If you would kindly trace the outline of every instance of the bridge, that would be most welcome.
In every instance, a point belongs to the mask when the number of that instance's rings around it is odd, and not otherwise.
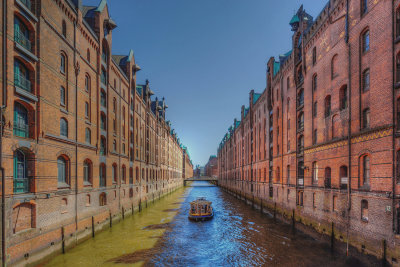
[[[217,187],[218,185],[218,180],[217,178],[209,177],[191,177],[193,178],[188,178],[184,179],[184,185],[185,187],[187,182],[204,181],[209,182],[216,185]]]

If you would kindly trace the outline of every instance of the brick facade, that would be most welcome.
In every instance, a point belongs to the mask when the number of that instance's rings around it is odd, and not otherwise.
[[[205,175],[209,177],[218,177],[218,160],[216,156],[210,156],[209,160],[205,166]]]
[[[241,120],[234,121],[218,148],[219,184],[250,199],[257,199],[272,207],[276,206],[283,215],[295,214],[297,219],[323,233],[328,233],[333,221],[336,238],[348,242],[361,251],[382,257],[382,240],[386,240],[388,261],[395,264],[400,260],[399,248],[400,232],[400,153],[399,124],[400,92],[399,59],[396,55],[400,49],[400,1],[378,0],[330,0],[315,20],[301,7],[290,22],[293,33],[292,50],[276,58],[272,57],[267,64],[267,88],[261,93],[250,92],[249,105],[242,108]]]
[[[183,185],[183,177],[194,175],[191,162],[166,116],[167,105],[163,99],[154,98],[148,81],[143,85],[136,84],[136,74],[140,69],[131,50],[128,55],[111,55],[112,35],[116,24],[110,17],[107,4],[104,0],[96,7],[83,6],[80,0],[17,0],[6,2],[6,13],[7,25],[1,24],[1,49],[6,48],[6,65],[1,64],[2,71],[6,66],[6,75],[1,74],[2,89],[1,102],[5,107],[2,112],[3,126],[1,164],[5,171],[5,229],[7,263],[14,263],[43,249],[47,249],[60,241],[62,228],[65,236],[80,235],[96,224],[104,222],[110,217],[127,211]],[[5,27],[7,40],[3,41]]]

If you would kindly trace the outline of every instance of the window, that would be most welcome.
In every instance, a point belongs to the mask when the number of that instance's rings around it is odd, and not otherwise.
[[[362,181],[363,185],[369,185],[370,183],[370,159],[368,155],[364,155],[366,156],[362,156],[361,158],[362,170],[361,168]]]
[[[316,118],[317,116],[318,110],[317,106],[318,108],[317,103],[318,102],[314,102],[313,107],[313,117]]]
[[[316,47],[314,47],[312,53],[312,62],[314,66],[316,64],[317,56]]]
[[[333,196],[332,207],[333,211],[338,211],[337,202],[337,196]]]
[[[329,117],[331,114],[331,97],[329,94],[325,99],[325,117]]]
[[[297,200],[297,204],[300,206],[303,206],[303,191],[299,191],[298,194]]]
[[[91,50],[87,49],[87,61],[90,62],[90,51]]]
[[[287,184],[290,184],[290,165],[287,165]]]
[[[361,203],[361,219],[366,222],[368,222],[368,201],[366,200],[362,200]]]
[[[116,110],[117,102],[116,103],[116,99],[114,96],[113,101],[113,111],[115,114]]]
[[[368,69],[364,70],[364,71],[362,75],[362,88],[363,92],[365,92],[369,90],[370,88],[370,73],[369,69]]]
[[[340,100],[340,110],[343,110],[347,108],[347,86],[343,86],[340,90],[339,94]]]
[[[325,175],[324,179],[325,178],[324,182],[325,188],[330,188],[331,186],[331,169],[330,167],[326,167],[325,170]]]
[[[347,189],[348,179],[348,170],[347,166],[341,166],[340,169],[340,173],[339,171],[340,177],[340,185],[341,189]]]
[[[64,87],[62,85],[60,88],[60,102],[61,106],[64,106],[65,108],[66,104],[66,91]]]
[[[100,103],[102,107],[106,107],[107,105],[106,93],[102,90],[101,89],[100,96]]]
[[[106,119],[106,115],[103,113],[101,113],[100,118],[100,126],[101,130],[104,130],[105,131],[107,127],[105,126],[107,126]]]
[[[91,185],[92,183],[92,164],[90,160],[86,159],[84,162],[83,167],[83,179],[84,185]]]
[[[369,34],[369,30],[366,30],[362,35],[362,49],[363,53],[365,53],[369,51],[370,47],[370,41]]]
[[[85,90],[86,92],[90,92],[90,78],[87,74],[85,77]]]
[[[30,80],[30,73],[28,69],[22,62],[15,58],[14,63],[14,82],[15,86],[20,88],[28,92],[32,92],[32,84]]]
[[[313,208],[316,208],[316,193],[313,193],[312,204]]]
[[[90,112],[89,103],[87,102],[85,102],[85,118],[87,118],[87,120],[90,116]]]
[[[15,102],[14,107],[14,118],[13,131],[15,136],[23,137],[24,138],[28,138],[29,136],[28,112],[28,111],[21,103]]]
[[[26,193],[30,191],[30,187],[28,175],[28,160],[26,154],[21,150],[19,149],[15,151],[14,158],[14,177],[13,181],[14,189],[13,193]]]
[[[363,110],[363,115],[362,128],[365,129],[369,128],[370,126],[370,110],[371,109],[367,108]]]
[[[14,20],[14,41],[29,51],[33,51],[31,49],[30,33],[29,30],[23,22],[17,17],[15,17]]]
[[[117,150],[117,144],[115,138],[113,141],[113,151],[116,152]]]
[[[304,136],[302,135],[300,135],[298,139],[298,153],[302,153],[304,148]]]
[[[304,91],[302,88],[298,94],[298,105],[299,107],[304,105]]]
[[[300,67],[297,73],[298,83],[298,84],[302,84],[304,80],[303,73],[302,74],[302,70]]]
[[[317,144],[317,129],[314,129],[313,134],[313,139],[312,140],[314,145]]]
[[[61,73],[65,74],[66,72],[66,56],[63,54],[61,54],[60,59],[60,69]]]
[[[101,136],[100,141],[100,155],[106,155],[106,140],[104,136]]]
[[[101,187],[105,187],[106,185],[106,165],[103,163],[101,163],[99,167],[99,186]]]
[[[313,162],[312,165],[312,182],[313,184],[317,184],[318,182],[318,166],[317,162]]]
[[[85,131],[85,141],[87,144],[91,144],[91,130],[88,128],[86,128]]]
[[[364,15],[368,12],[368,0],[361,0],[361,13],[362,17]]]
[[[280,182],[280,169],[278,166],[276,169],[276,182]]]
[[[396,106],[397,110],[397,114],[396,112],[397,116],[397,131],[400,131],[400,97],[399,99],[398,97]]]
[[[63,157],[63,156],[59,156],[57,160],[58,176],[58,183],[59,187],[60,187],[68,185],[68,167],[66,158]]]
[[[112,166],[112,171],[113,183],[117,183],[117,165],[114,163]]]
[[[316,91],[317,89],[317,77],[316,73],[313,77],[312,82],[312,87],[313,91]]]
[[[107,85],[107,75],[106,70],[102,68],[101,71],[100,79],[102,84],[105,85]]]
[[[66,23],[64,19],[62,22],[62,35],[65,37],[67,37],[67,32]]]
[[[334,55],[331,62],[331,79],[333,79],[338,76],[337,69],[337,65],[338,55]]]
[[[113,119],[113,128],[114,134],[116,131],[116,127],[117,129],[116,124],[116,119]]]
[[[99,206],[106,206],[107,204],[107,197],[105,192],[104,192],[100,194],[99,197]]]
[[[116,79],[114,79],[114,89],[116,89]]]
[[[289,91],[290,87],[290,77],[287,77],[287,91]]]
[[[64,137],[68,137],[68,123],[66,119],[65,118],[61,118],[60,123],[60,135]]]
[[[399,38],[400,36],[400,8],[398,8],[396,12],[396,37]]]
[[[303,129],[304,127],[304,113],[302,112],[301,111],[298,117],[298,127],[299,129]]]

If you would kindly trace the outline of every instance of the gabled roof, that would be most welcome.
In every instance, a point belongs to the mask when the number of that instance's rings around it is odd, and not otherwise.
[[[105,0],[101,0],[100,4],[99,5],[95,11],[98,12],[102,12],[107,3],[107,1]]]
[[[274,76],[279,72],[280,68],[280,62],[276,62],[275,60],[274,65],[274,71],[273,76]]]
[[[297,23],[301,22],[300,21],[300,20],[297,14],[295,14],[292,18],[289,24],[291,25]]]
[[[253,104],[255,104],[260,97],[262,95],[259,93],[254,93],[253,100]]]

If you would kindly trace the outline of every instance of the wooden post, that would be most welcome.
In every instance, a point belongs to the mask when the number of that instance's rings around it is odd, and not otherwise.
[[[122,217],[123,221],[125,216],[124,215],[124,207],[122,205]]]
[[[65,254],[65,231],[64,226],[61,227],[61,231],[62,247],[62,253]]]
[[[109,214],[110,226],[110,228],[112,228],[112,215],[110,210]]]
[[[132,202],[132,209],[131,207],[132,211],[132,216],[134,213],[134,206]]]
[[[141,200],[139,200],[139,205],[138,209],[139,207],[139,211],[140,213],[142,209],[141,206]]]
[[[92,236],[94,239],[95,235],[95,227],[94,220],[94,216],[92,216]]]
[[[385,239],[383,239],[382,244],[383,253],[382,256],[382,266],[386,266],[386,254],[387,244]]]
[[[275,221],[276,219],[276,201],[274,204],[274,212],[273,215]]]
[[[260,199],[260,212],[262,215],[263,211],[263,201],[261,197]]]
[[[331,225],[331,252],[335,251],[334,250],[334,238],[335,240],[334,231],[334,222],[332,222]]]
[[[294,235],[295,233],[295,211],[293,208],[292,215],[292,229]]]

